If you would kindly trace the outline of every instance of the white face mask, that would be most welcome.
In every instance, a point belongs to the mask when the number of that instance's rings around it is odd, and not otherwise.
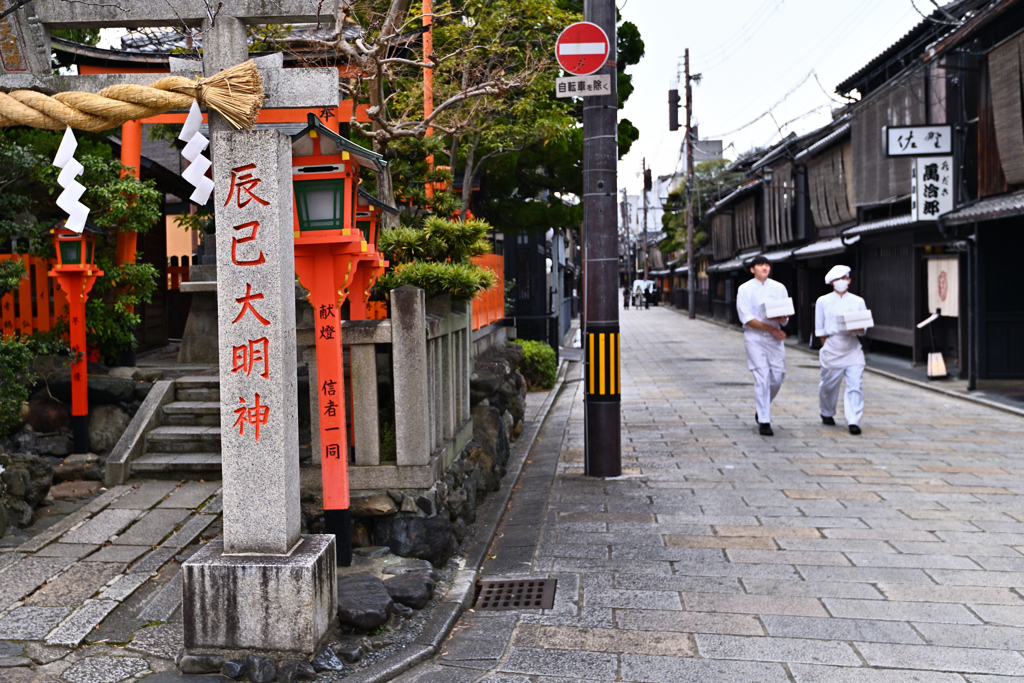
[[[836,292],[841,293],[845,293],[848,289],[850,281],[845,279],[838,279],[833,282],[833,286]]]

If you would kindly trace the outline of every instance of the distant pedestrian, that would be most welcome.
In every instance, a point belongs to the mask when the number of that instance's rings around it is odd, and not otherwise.
[[[623,301],[624,309],[628,310],[630,306],[630,302],[631,294],[628,285],[624,288],[623,295]]]
[[[834,420],[841,381],[845,378],[844,414],[850,434],[861,434],[860,424],[864,407],[862,378],[865,367],[865,359],[859,337],[865,333],[864,329],[848,331],[840,330],[837,320],[837,316],[867,309],[864,299],[848,291],[852,280],[849,266],[837,265],[830,270],[825,277],[825,282],[833,287],[833,291],[817,299],[815,314],[815,335],[821,339],[823,345],[819,355],[820,364],[819,405],[821,419],[824,425],[836,425]]]
[[[761,315],[761,305],[768,301],[786,299],[789,295],[785,286],[769,277],[771,270],[770,261],[762,255],[754,258],[750,270],[754,278],[740,286],[737,291],[737,311],[744,330],[744,340],[749,370],[754,374],[756,418],[761,435],[772,436],[771,419],[771,403],[778,393],[785,378],[785,353],[784,340],[787,334],[780,328],[788,322],[788,317],[767,319]]]
[[[651,301],[653,297],[653,293],[650,281],[645,281],[645,286],[643,294],[644,300],[644,304],[645,310],[649,310]]]

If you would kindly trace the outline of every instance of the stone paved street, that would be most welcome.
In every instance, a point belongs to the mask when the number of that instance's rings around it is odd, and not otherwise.
[[[819,424],[816,399],[817,367],[815,356],[789,350],[787,380],[773,408],[774,437],[759,437],[753,419],[752,381],[745,365],[741,334],[664,309],[623,312],[623,477],[610,482],[583,477],[583,406],[579,364],[574,364],[537,440],[484,568],[485,578],[530,576],[558,578],[555,608],[547,611],[467,612],[439,656],[400,677],[406,683],[481,681],[508,683],[586,681],[660,682],[793,681],[800,683],[987,683],[1024,681],[1024,482],[1024,419],[868,373],[863,436]]]
[[[0,549],[0,681],[48,683],[62,679],[70,683],[111,683],[169,670],[182,642],[180,564],[205,542],[221,532],[219,482],[138,481],[108,489],[75,511],[18,546]]]

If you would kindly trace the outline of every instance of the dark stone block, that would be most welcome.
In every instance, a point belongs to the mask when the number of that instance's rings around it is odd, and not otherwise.
[[[167,671],[148,676],[144,679],[148,683],[232,683],[231,679],[222,675],[217,674],[209,675],[199,675],[183,674],[173,671]]]
[[[107,375],[93,375],[90,369],[88,385],[88,400],[90,405],[100,405],[113,404],[132,401],[135,395],[135,381],[129,378],[114,377]],[[62,376],[49,381],[50,392],[56,398],[67,403],[71,402],[71,383],[70,376]]]
[[[397,555],[429,560],[436,566],[441,566],[454,554],[457,548],[451,529],[451,523],[448,517],[443,514],[428,518],[424,517],[411,517],[398,515],[392,518],[379,520],[376,530],[377,543],[390,547],[392,552]]]
[[[383,583],[388,592],[395,601],[415,609],[422,609],[429,601],[433,595],[435,583],[427,573],[404,573],[386,579]]]
[[[134,391],[134,395],[137,400],[142,401],[147,397],[153,386],[153,383],[144,381],[136,384]]]
[[[178,667],[182,673],[191,674],[203,674],[216,673],[220,672],[225,663],[223,656],[212,654],[196,653],[198,654],[186,654],[181,657]]]
[[[344,671],[345,665],[330,647],[323,647],[312,660],[311,664],[315,672],[334,671]]]
[[[361,639],[353,638],[343,638],[332,646],[334,653],[345,662],[352,664],[359,662],[370,648],[362,643]]]
[[[248,655],[246,658],[246,673],[252,683],[270,683],[275,680],[277,673],[277,669],[274,660],[269,658],[255,655]]]
[[[244,659],[233,659],[225,662],[221,670],[222,674],[230,678],[235,679],[239,678],[245,674],[246,668],[246,663]]]
[[[42,457],[25,453],[9,454],[0,454],[0,465],[5,471],[0,475],[5,487],[5,491],[8,502],[13,498],[23,500],[28,506],[33,508],[39,505],[46,497],[53,482],[53,469],[51,464]]]
[[[385,622],[394,602],[380,579],[369,575],[359,575],[338,581],[338,612],[340,621],[344,624],[368,631],[376,628]]]
[[[382,573],[390,575],[398,575],[413,572],[426,572],[434,574],[434,569],[432,564],[426,560],[405,558],[400,562],[386,566],[382,569]]]
[[[31,397],[28,402],[29,410],[26,422],[38,433],[58,432],[70,430],[70,404],[61,402],[41,391]]]
[[[282,663],[277,674],[277,679],[278,683],[295,683],[300,680],[316,680],[316,672],[313,667],[309,662],[298,660],[289,660]]]
[[[425,496],[419,496],[416,500],[417,506],[428,516],[434,516],[436,512],[434,500]]]
[[[473,429],[473,437],[481,446],[486,454],[493,458],[495,462],[502,466],[506,466],[511,453],[507,431],[505,423],[498,408],[493,406],[479,405],[472,409]]]
[[[393,613],[402,617],[410,617],[417,611],[412,608],[396,601],[393,607]]]

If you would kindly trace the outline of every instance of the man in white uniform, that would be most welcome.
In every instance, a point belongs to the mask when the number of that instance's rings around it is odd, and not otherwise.
[[[769,319],[761,317],[761,304],[767,301],[789,298],[788,291],[784,285],[768,277],[771,270],[770,261],[763,256],[758,256],[753,261],[750,269],[755,278],[739,286],[737,293],[737,311],[744,330],[744,340],[749,370],[754,374],[756,417],[761,435],[772,436],[770,405],[781,387],[785,376],[785,350],[783,342],[787,334],[780,329],[788,322],[788,317]]]
[[[821,369],[821,379],[819,387],[819,405],[822,422],[826,425],[836,425],[834,420],[841,381],[845,378],[844,412],[850,434],[861,434],[860,423],[864,406],[862,383],[865,361],[859,338],[866,330],[840,331],[836,316],[857,311],[867,310],[864,299],[848,291],[851,280],[849,266],[837,265],[828,272],[825,278],[826,283],[833,287],[833,291],[817,299],[815,315],[815,335],[821,338],[823,346],[819,354]]]

